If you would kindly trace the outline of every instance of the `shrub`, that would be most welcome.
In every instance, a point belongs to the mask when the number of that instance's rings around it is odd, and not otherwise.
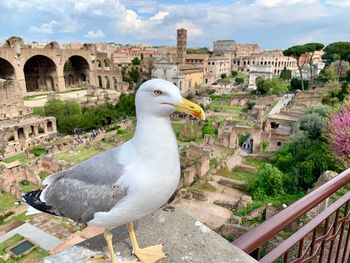
[[[256,174],[257,180],[252,183],[248,188],[250,192],[255,200],[262,200],[268,197],[274,197],[280,194],[283,194],[283,173],[277,168],[273,166],[269,165],[265,165],[264,167],[259,170]]]
[[[330,147],[335,155],[338,161],[343,168],[348,168],[350,164],[350,143],[349,139],[350,129],[350,104],[347,104],[339,111],[333,114],[330,119],[327,125],[327,132],[326,136],[330,143]]]
[[[261,144],[262,150],[265,152],[267,152],[269,145],[269,141],[267,140],[263,140]]]
[[[236,77],[235,79],[235,83],[238,84],[243,84],[244,82],[244,78],[240,77]]]
[[[45,148],[41,146],[37,146],[35,147],[29,151],[36,156],[40,156],[46,153],[46,148]]]
[[[211,120],[206,120],[205,124],[202,129],[202,132],[203,136],[206,134],[213,136],[216,136],[217,132]]]

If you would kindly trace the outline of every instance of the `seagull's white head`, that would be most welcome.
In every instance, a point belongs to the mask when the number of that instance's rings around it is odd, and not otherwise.
[[[138,90],[136,94],[136,101],[135,101],[137,113],[145,113],[148,115],[163,117],[167,117],[175,111],[184,112],[200,119],[204,119],[205,115],[203,109],[198,105],[183,98],[181,95],[179,89],[175,85],[168,81],[161,79],[152,79],[143,83]]]

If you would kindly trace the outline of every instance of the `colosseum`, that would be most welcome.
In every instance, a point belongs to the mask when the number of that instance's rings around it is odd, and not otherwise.
[[[85,88],[92,90],[104,89],[114,93],[127,90],[128,85],[123,81],[118,67],[113,64],[105,53],[99,52],[94,44],[83,44],[79,46],[66,45],[61,47],[57,42],[51,42],[45,45],[34,43],[29,44],[19,37],[10,37],[0,48],[0,147],[4,147],[7,156],[24,151],[28,146],[37,144],[42,140],[57,136],[56,121],[54,117],[43,117],[32,115],[32,109],[24,106],[24,97],[40,92],[52,94],[68,91],[73,87]]]
[[[118,90],[119,86],[123,86],[120,73],[118,68],[114,66],[105,53],[98,52],[95,45],[89,44],[85,44],[80,48],[66,48],[62,47],[56,42],[51,42],[43,47],[39,47],[34,44],[26,44],[21,37],[11,37],[4,43],[0,49],[0,78],[5,79],[17,80],[21,89],[22,96],[25,96],[28,92],[39,91],[57,91],[61,92],[72,86],[82,86],[91,85],[104,88],[110,88]]]

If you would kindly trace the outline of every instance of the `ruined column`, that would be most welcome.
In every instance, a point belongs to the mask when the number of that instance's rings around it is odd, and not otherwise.
[[[29,134],[29,130],[31,130],[30,126],[25,126],[27,127],[23,127],[23,129],[25,140],[29,140],[30,138]]]
[[[14,140],[15,142],[19,142],[18,131],[16,130],[13,131]]]
[[[48,134],[47,122],[43,123],[44,130],[44,134]]]
[[[38,125],[34,125],[34,136],[37,137],[39,136],[38,127]]]

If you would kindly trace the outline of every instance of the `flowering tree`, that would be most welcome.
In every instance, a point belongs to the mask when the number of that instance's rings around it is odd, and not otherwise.
[[[330,146],[340,164],[344,168],[350,167],[350,104],[347,104],[339,111],[333,114],[329,120],[328,125],[328,131],[326,135],[330,143]]]

